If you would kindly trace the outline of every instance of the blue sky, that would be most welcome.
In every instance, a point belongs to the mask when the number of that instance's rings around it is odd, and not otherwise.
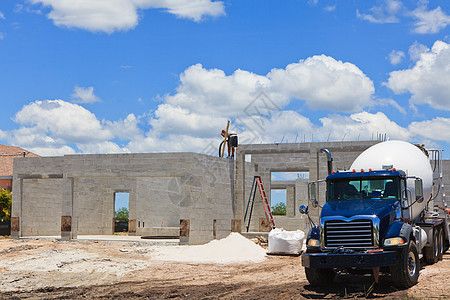
[[[74,153],[101,153],[187,151],[215,154],[220,141],[219,132],[231,120],[233,130],[238,132],[241,143],[262,143],[303,141],[370,140],[380,134],[445,150],[444,157],[450,157],[450,1],[401,1],[397,0],[363,1],[290,0],[280,1],[144,0],[18,0],[0,1],[0,98],[3,116],[0,120],[0,143],[20,146],[41,155],[60,155]]]

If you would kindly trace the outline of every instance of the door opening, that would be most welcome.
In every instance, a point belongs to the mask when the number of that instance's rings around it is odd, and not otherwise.
[[[129,193],[127,192],[115,192],[114,195],[114,232],[128,232],[129,209]]]

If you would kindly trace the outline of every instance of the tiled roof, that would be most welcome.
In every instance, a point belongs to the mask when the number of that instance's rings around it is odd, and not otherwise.
[[[0,176],[13,176],[13,161],[15,157],[23,157],[25,151],[25,156],[28,157],[39,157],[39,155],[33,153],[27,150],[20,148],[20,147],[4,145],[0,144]]]

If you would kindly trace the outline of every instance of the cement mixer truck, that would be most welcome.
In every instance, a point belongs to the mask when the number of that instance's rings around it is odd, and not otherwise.
[[[300,212],[308,216],[311,226],[306,240],[307,250],[302,256],[302,264],[305,268],[306,277],[311,285],[320,285],[332,281],[337,273],[372,273],[376,283],[380,274],[390,273],[395,286],[405,288],[415,285],[418,281],[421,259],[430,264],[438,262],[449,247],[449,224],[450,218],[441,181],[442,175],[442,150],[429,150],[401,141],[387,141],[372,146],[358,156],[348,171],[332,171],[332,154],[326,149],[321,149],[328,157],[329,174],[325,180],[312,182],[308,186],[308,197],[313,207],[321,206],[319,223],[315,224],[309,213],[309,207],[300,206]],[[320,192],[319,185],[326,185],[326,202],[322,207],[316,196]]]

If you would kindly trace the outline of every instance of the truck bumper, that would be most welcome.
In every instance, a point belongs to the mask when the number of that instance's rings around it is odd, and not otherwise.
[[[386,251],[379,253],[365,253],[343,254],[319,253],[306,253],[302,254],[301,258],[303,266],[309,268],[360,268],[358,269],[368,268],[388,266],[395,265],[397,261],[397,256],[395,251]]]

